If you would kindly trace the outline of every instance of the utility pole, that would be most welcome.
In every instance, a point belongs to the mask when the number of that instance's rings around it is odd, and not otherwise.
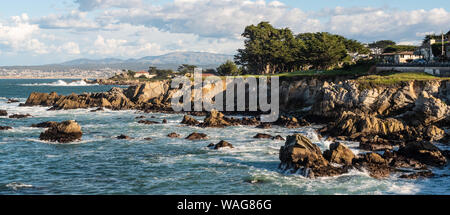
[[[441,51],[442,49],[441,54],[443,58],[445,54],[444,45],[444,37],[443,32],[441,29],[441,34],[442,38],[441,39],[442,47]]]

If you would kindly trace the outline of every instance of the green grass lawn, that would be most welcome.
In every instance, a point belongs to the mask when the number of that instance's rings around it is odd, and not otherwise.
[[[384,75],[370,75],[361,77],[357,79],[360,82],[365,83],[382,84],[393,84],[405,81],[410,81],[415,80],[419,81],[436,80],[450,80],[450,77],[437,77],[426,73],[412,72],[401,72],[397,73],[393,73]]]

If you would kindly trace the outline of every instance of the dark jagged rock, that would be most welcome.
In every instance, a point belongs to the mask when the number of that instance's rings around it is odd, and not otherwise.
[[[282,136],[278,135],[272,138],[274,140],[285,141],[285,140]]]
[[[186,115],[183,117],[183,121],[182,119],[181,124],[189,125],[191,126],[195,126],[199,124],[199,122],[195,119],[192,117],[188,115]]]
[[[0,130],[8,130],[12,129],[12,127],[6,126],[0,126]]]
[[[123,140],[129,140],[134,139],[126,135],[122,134],[118,136],[117,135],[116,139]]]
[[[175,133],[171,133],[167,135],[168,137],[173,138],[180,138],[181,136],[179,134]]]
[[[8,99],[7,103],[9,104],[12,103],[16,103],[21,102],[19,100],[15,99]]]
[[[261,139],[270,139],[274,138],[274,137],[268,134],[259,133],[257,134],[252,138]]]
[[[222,141],[224,140],[221,141],[214,146],[214,150],[215,148],[216,150],[222,148],[228,147],[229,148],[234,148],[233,145],[226,141]]]
[[[44,122],[36,124],[32,124],[31,127],[40,128],[48,128],[56,126],[59,123],[52,121],[46,121],[48,122]]]
[[[147,117],[143,116],[139,116],[134,119],[145,119]]]
[[[209,148],[214,147],[216,145],[212,143],[211,143],[206,146]]]
[[[238,121],[231,123],[234,125],[239,125],[237,124],[242,125],[251,126],[255,126],[260,124],[260,122],[254,117],[248,118],[250,117],[244,117],[240,120],[236,120]]]
[[[76,141],[81,139],[82,135],[82,133],[81,128],[79,124],[72,120],[68,121],[66,121],[58,123],[53,125],[45,131],[40,134],[40,139],[43,140],[55,142],[66,143]]]
[[[197,133],[195,132],[191,134],[186,137],[185,139],[192,140],[201,140],[208,139],[207,135],[203,133]]]
[[[8,114],[6,110],[0,110],[0,116],[7,116]]]
[[[310,126],[310,123],[303,119],[299,121],[296,117],[288,117],[282,116],[274,123],[277,125],[282,126],[288,128],[296,128],[304,126]]]
[[[148,137],[146,138],[144,138],[144,140],[149,141],[154,140],[152,138]]]
[[[94,110],[91,110],[91,112],[97,112],[104,111],[104,108],[101,107]]]
[[[270,123],[262,123],[255,128],[268,129],[272,128],[272,125]]]
[[[329,164],[329,163],[323,156],[319,147],[311,142],[309,139],[300,134],[296,134],[292,136],[288,136],[284,146],[280,148],[280,157],[281,162],[280,167],[285,170],[291,169],[291,171],[296,172],[301,169],[302,174],[306,176],[311,178],[318,177],[339,175],[348,172],[348,167],[335,167]]]
[[[215,127],[220,128],[232,125],[225,117],[222,113],[215,110],[210,111],[208,114],[205,118],[203,123],[200,124],[200,127]]]
[[[410,174],[404,174],[400,176],[400,178],[409,179],[427,178],[429,178],[434,177],[434,173],[431,172],[433,171],[429,171],[429,170],[427,171],[421,171]]]
[[[29,114],[12,114],[14,115],[10,115],[9,118],[15,119],[19,119],[31,117],[31,115]]]
[[[393,149],[393,145],[387,144],[381,144],[378,142],[372,143],[374,142],[367,141],[363,141],[365,142],[360,142],[359,147],[361,149],[371,151],[378,151],[391,150]]]
[[[414,159],[420,162],[428,165],[437,166],[442,166],[446,165],[447,161],[445,157],[438,148],[431,143],[430,142],[422,141],[423,142],[419,142],[407,143],[406,145],[399,148],[398,153],[400,155],[409,158]]]
[[[168,123],[167,119],[163,119],[162,122],[163,124],[167,124]]]
[[[376,153],[367,153],[360,157],[353,159],[353,166],[354,166],[359,169],[366,169],[369,173],[371,177],[378,178],[384,178],[389,176],[392,170],[392,169],[388,164],[388,163],[383,157]]]
[[[352,160],[356,157],[354,154],[348,147],[341,143],[334,143],[330,144],[330,149],[325,151],[323,155],[330,162],[340,164],[348,165],[352,165]]]
[[[155,124],[159,124],[159,122],[152,121],[148,120],[141,120],[137,122],[141,124],[151,125]]]

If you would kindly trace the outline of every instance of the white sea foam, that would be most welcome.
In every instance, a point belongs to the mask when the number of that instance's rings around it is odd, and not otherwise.
[[[68,86],[66,87],[81,86],[95,86],[99,84],[89,84],[87,83],[83,80],[78,81],[68,82],[61,80],[57,80],[59,81],[48,83],[42,83],[24,84],[20,84],[20,86],[52,86],[63,87]]]
[[[421,190],[420,189],[417,185],[410,183],[409,183],[398,185],[394,183],[393,183],[389,186],[388,191],[388,192],[404,195],[409,195],[417,193]]]
[[[13,182],[8,184],[7,183],[6,187],[11,188],[14,190],[17,190],[23,188],[32,188],[33,186],[33,185],[17,182]]]

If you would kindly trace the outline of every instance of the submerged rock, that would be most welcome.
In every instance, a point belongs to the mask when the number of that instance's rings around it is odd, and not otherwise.
[[[191,134],[186,137],[185,139],[192,140],[201,140],[208,139],[207,135],[203,133],[197,133],[195,132]]]
[[[55,142],[65,143],[72,142],[78,140],[80,140],[82,136],[81,126],[79,124],[72,120],[68,121],[66,121],[58,123],[55,124],[50,127],[40,135],[40,139],[43,140]]]
[[[268,134],[260,133],[259,133],[257,134],[252,138],[261,139],[271,139],[274,137]]]
[[[330,149],[325,151],[324,153],[324,157],[330,162],[340,164],[348,165],[352,165],[352,161],[355,157],[354,153],[346,146],[344,144],[337,142],[339,143],[336,143],[330,144]]]
[[[168,137],[173,138],[179,138],[182,136],[176,133],[171,133],[167,135]]]
[[[191,126],[195,126],[199,124],[199,123],[196,119],[191,116],[187,115],[186,114],[183,118],[183,121],[182,119],[181,124],[189,125]]]
[[[148,120],[142,120],[138,121],[138,123],[143,124],[150,125],[155,124],[159,124],[159,122],[152,121]]]
[[[31,127],[38,128],[49,128],[57,125],[58,123],[54,121],[46,121],[48,122],[44,122],[36,124],[32,124]]]
[[[31,115],[29,114],[12,114],[14,115],[10,115],[9,118],[15,119],[19,119],[31,117]]]
[[[117,135],[116,139],[123,140],[129,140],[134,139],[126,135],[122,134],[118,136]]]
[[[0,126],[0,130],[8,130],[12,129],[12,127],[6,126]]]
[[[285,140],[282,136],[278,135],[272,138],[274,140],[285,141]]]
[[[262,123],[255,128],[268,129],[272,128],[272,125],[270,123]]]
[[[8,99],[7,103],[9,104],[12,103],[16,103],[21,102],[19,100],[15,99]]]
[[[6,110],[0,110],[0,116],[7,116],[8,114]]]
[[[405,174],[400,176],[400,178],[409,179],[427,178],[429,178],[434,177],[434,173],[431,172],[433,171],[418,171],[420,172],[416,172],[411,174]]]

